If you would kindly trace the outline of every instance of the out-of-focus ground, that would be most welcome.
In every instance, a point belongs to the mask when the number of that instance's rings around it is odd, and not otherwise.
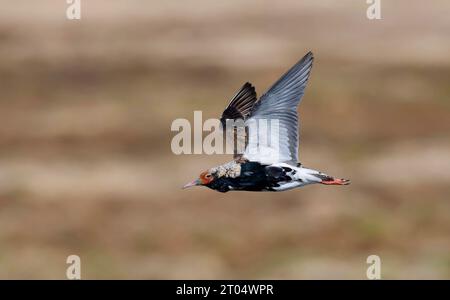
[[[373,253],[381,257],[383,278],[450,278],[450,3],[446,1],[382,1],[382,21],[366,20],[367,1],[82,1],[82,21],[65,20],[66,1],[0,1],[0,11],[0,278],[65,278],[67,255],[75,254],[81,256],[82,278],[219,279],[267,278],[298,279],[323,278],[366,278],[366,258]],[[206,189],[180,190],[181,186],[207,168],[231,159],[225,155],[173,155],[170,148],[171,122],[176,118],[193,119],[193,110],[203,110],[204,118],[218,117],[231,95],[247,80],[255,84],[259,95],[310,49],[316,54],[315,66],[300,111],[302,118],[300,160],[307,166],[353,180],[349,187],[312,186],[283,193],[219,193]]]

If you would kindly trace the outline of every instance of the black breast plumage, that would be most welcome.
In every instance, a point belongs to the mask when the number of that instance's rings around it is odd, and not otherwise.
[[[273,187],[279,187],[279,182],[288,182],[293,179],[286,173],[294,171],[287,167],[282,167],[266,165],[256,162],[246,162],[241,164],[241,169],[240,176],[233,178],[224,176],[217,178],[206,186],[210,188],[222,192],[227,192],[231,190],[256,191],[275,191]]]

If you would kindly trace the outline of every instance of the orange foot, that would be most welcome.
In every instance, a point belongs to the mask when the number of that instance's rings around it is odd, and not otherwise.
[[[321,183],[327,185],[346,185],[350,184],[350,180],[344,179],[333,179],[331,180],[324,180],[319,183]]]

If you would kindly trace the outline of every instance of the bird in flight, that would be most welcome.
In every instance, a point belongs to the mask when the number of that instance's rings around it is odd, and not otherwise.
[[[245,83],[232,99],[222,114],[221,123],[226,128],[227,121],[241,119],[247,131],[247,140],[243,153],[235,153],[234,160],[219,166],[211,168],[201,173],[197,179],[187,184],[182,188],[196,186],[204,186],[220,192],[237,191],[284,191],[311,184],[318,183],[328,185],[348,185],[350,180],[335,178],[322,172],[304,167],[298,161],[298,147],[299,143],[298,130],[298,119],[297,108],[302,98],[308,81],[314,58],[312,52],[309,52],[289,70],[257,101],[255,89],[249,82]],[[267,125],[262,126],[260,121],[265,121]]]

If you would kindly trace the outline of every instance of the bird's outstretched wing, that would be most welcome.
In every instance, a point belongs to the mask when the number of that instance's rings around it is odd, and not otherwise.
[[[299,142],[298,133],[298,123],[297,108],[303,95],[310,73],[313,61],[313,52],[309,52],[287,72],[256,102],[251,111],[251,115],[246,119],[246,125],[249,129],[249,141],[244,153],[244,158],[253,161],[258,161],[264,163],[274,163],[283,162],[295,165],[298,161],[298,146]],[[266,130],[261,130],[260,120],[266,120],[268,128],[271,128],[270,134],[277,132],[276,140],[278,141],[275,148],[272,140],[274,135],[271,135],[269,143],[261,143],[268,139]]]
[[[238,119],[246,119],[250,114],[255,102],[256,102],[257,98],[256,92],[254,87],[248,82],[246,82],[233,97],[228,105],[222,114],[221,122],[224,127],[226,126],[226,120],[229,119],[235,120]]]
[[[235,160],[240,158],[245,147],[246,140],[245,135],[245,127],[244,122],[250,114],[254,105],[257,100],[257,97],[255,89],[249,82],[246,82],[231,99],[230,102],[222,114],[220,121],[228,139],[234,141],[234,147],[233,151]],[[242,120],[241,126],[242,131],[235,127],[227,128],[227,120],[237,121],[238,120]],[[235,126],[239,126],[239,123],[235,123]],[[238,147],[238,145],[242,145],[242,147]]]

